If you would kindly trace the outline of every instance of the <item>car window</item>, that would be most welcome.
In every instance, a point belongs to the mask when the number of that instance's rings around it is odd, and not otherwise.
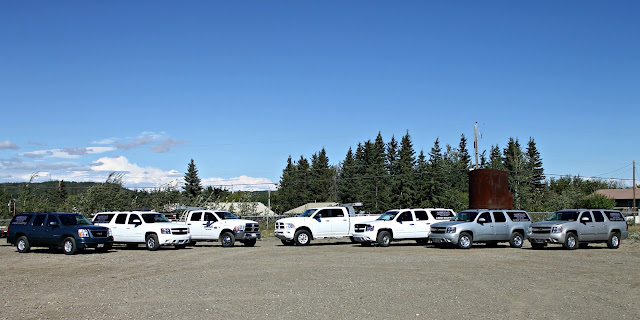
[[[127,214],[125,213],[121,213],[117,215],[115,222],[117,224],[125,224],[126,222]]]
[[[415,211],[414,211],[416,218],[417,221],[422,221],[429,220],[429,218],[427,212],[423,210],[417,210]]]
[[[85,217],[79,214],[62,214],[58,215],[58,217],[62,225],[68,225],[66,226],[77,225],[92,225],[91,221],[90,221]]]
[[[601,211],[592,211],[595,222],[604,222],[604,217]]]
[[[20,215],[15,215],[10,224],[13,225],[26,225],[31,219],[34,215],[32,214],[24,214]]]
[[[339,209],[333,209],[331,210],[332,212],[332,217],[344,217],[344,213],[343,210]]]
[[[45,221],[46,215],[42,214],[36,214],[35,219],[34,217],[32,225],[35,226],[43,226]]]
[[[454,213],[452,211],[448,210],[434,210],[430,212],[432,216],[435,220],[447,220],[451,219],[454,215]]]
[[[413,217],[410,211],[404,211],[406,212],[402,212],[398,218],[397,221],[413,221]]]
[[[136,214],[131,214],[129,217],[128,224],[136,224],[133,221],[133,220],[137,220],[136,219],[141,221],[140,217]]]
[[[191,221],[200,221],[202,216],[202,212],[193,212],[191,216]]]
[[[94,222],[97,223],[108,223],[112,220],[115,215],[116,214],[99,214],[95,217]]]
[[[489,212],[484,212],[482,213],[481,213],[478,219],[483,218],[485,219],[485,223],[492,223],[492,220]]]
[[[496,223],[505,222],[506,222],[506,220],[505,216],[503,212],[493,212],[494,219]]]
[[[213,213],[209,212],[205,212],[204,219],[204,221],[211,221],[216,222],[217,220],[217,219]]]
[[[51,214],[50,215],[49,214],[46,222],[46,225],[50,225],[51,222],[55,222],[59,224],[60,223],[55,215]]]
[[[530,219],[528,215],[524,212],[520,211],[509,211],[511,212],[507,212],[507,214],[511,220],[511,221],[516,222],[523,222],[530,221]]]
[[[617,211],[605,211],[605,215],[606,215],[609,221],[625,221],[625,220],[621,213]]]
[[[592,222],[593,220],[591,216],[590,212],[583,212],[580,217],[579,220],[581,223],[582,221],[582,219],[586,217],[588,220],[585,222]]]

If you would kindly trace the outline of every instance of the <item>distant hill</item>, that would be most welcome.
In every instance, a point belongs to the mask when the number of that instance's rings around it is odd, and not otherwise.
[[[68,195],[73,195],[80,194],[84,192],[90,187],[99,183],[94,182],[70,182],[64,181],[65,186]],[[59,186],[59,181],[48,181],[46,182],[38,182],[30,184],[33,191],[38,195],[45,193],[48,190],[57,190]],[[0,183],[0,190],[13,194],[18,194],[21,187],[24,186],[25,182],[19,183]]]

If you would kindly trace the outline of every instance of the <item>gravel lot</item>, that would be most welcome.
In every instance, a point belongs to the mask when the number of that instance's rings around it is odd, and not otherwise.
[[[543,251],[533,251],[527,245],[522,249],[513,249],[503,245],[495,248],[476,245],[471,250],[439,249],[410,242],[397,242],[387,248],[365,247],[335,240],[314,241],[310,247],[284,247],[276,238],[265,238],[254,247],[221,248],[219,243],[200,243],[195,247],[179,250],[164,247],[155,252],[119,247],[107,253],[87,252],[73,256],[42,249],[23,255],[1,240],[0,255],[2,270],[0,292],[4,300],[0,310],[1,319],[137,319],[146,318],[169,319],[221,319],[226,318],[249,319],[502,319],[510,318],[567,319],[640,318],[640,243],[623,241],[620,249],[610,250],[604,245],[593,245],[589,248],[567,251],[555,246]]]

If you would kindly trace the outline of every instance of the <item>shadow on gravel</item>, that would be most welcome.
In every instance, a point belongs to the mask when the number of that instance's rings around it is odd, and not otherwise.
[[[49,254],[64,255],[64,253],[62,249],[40,248],[32,248],[29,252],[24,254]],[[107,254],[113,252],[114,250],[112,249],[108,251],[99,251],[92,249],[82,249],[84,250],[79,250],[74,254],[77,255],[94,255]],[[17,249],[15,252],[17,253]]]

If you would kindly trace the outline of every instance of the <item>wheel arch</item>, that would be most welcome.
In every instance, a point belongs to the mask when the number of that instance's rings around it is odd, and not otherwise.
[[[306,226],[301,226],[303,227],[300,227],[295,230],[294,234],[301,230],[305,230],[305,231],[309,232],[309,233],[311,237],[311,239],[314,239],[315,241],[313,234],[313,233],[310,228]]]
[[[385,231],[389,232],[393,240],[394,237],[393,230],[389,228],[381,228],[383,229],[379,229],[377,235],[381,234],[379,233]]]

